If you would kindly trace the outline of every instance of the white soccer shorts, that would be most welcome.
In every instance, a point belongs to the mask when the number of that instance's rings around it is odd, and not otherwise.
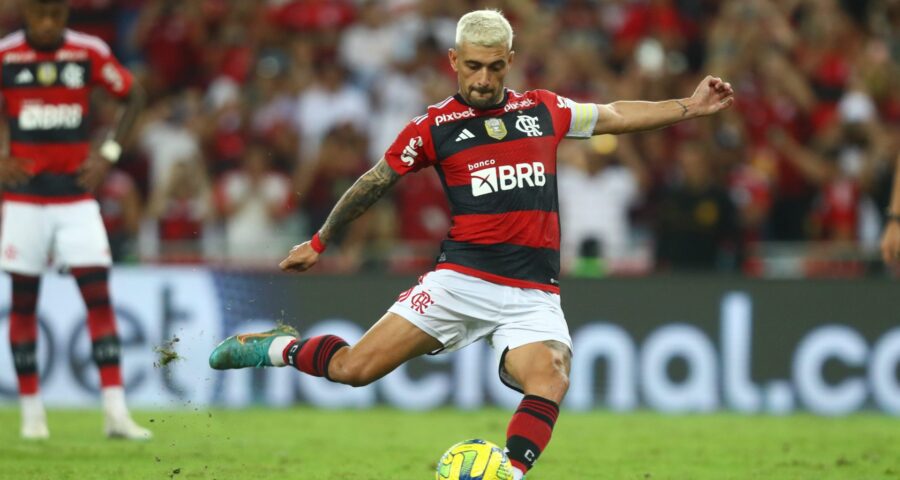
[[[485,337],[497,355],[501,380],[511,388],[521,391],[521,386],[506,373],[503,364],[505,353],[520,346],[532,343],[553,340],[560,342],[572,349],[572,342],[560,303],[560,295],[535,289],[526,289],[500,285],[450,270],[438,270],[426,274],[418,285],[403,293],[388,311],[406,319],[442,343],[444,347],[436,353],[445,353],[458,350]]]
[[[0,232],[0,270],[27,275],[40,275],[48,266],[50,259],[56,267],[110,266],[112,262],[107,235],[97,202],[91,198],[69,203],[39,204],[11,201],[3,201],[2,224]]]

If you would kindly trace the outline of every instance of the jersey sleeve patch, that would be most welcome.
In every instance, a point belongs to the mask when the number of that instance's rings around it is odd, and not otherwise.
[[[388,164],[401,176],[430,166],[432,162],[427,152],[426,144],[429,140],[426,135],[419,127],[420,116],[410,122],[401,132],[385,153],[384,157]]]

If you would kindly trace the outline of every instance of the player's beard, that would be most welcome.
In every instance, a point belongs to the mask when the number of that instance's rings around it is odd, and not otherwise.
[[[466,100],[472,106],[481,109],[485,109],[496,105],[502,101],[502,89],[496,90],[485,90],[470,88]]]

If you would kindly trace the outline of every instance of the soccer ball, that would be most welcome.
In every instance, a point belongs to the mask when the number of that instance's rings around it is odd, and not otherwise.
[[[435,480],[513,480],[512,466],[507,456],[501,448],[490,442],[478,439],[474,439],[458,443],[447,450],[437,464]]]

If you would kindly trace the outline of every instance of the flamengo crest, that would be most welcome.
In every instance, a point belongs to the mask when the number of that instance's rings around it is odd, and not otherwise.
[[[61,72],[61,77],[62,83],[66,85],[69,88],[75,89],[84,87],[84,79],[85,69],[77,64],[68,62]]]
[[[530,137],[535,137],[543,135],[541,131],[538,117],[521,114],[517,116],[515,127],[520,131]]]

